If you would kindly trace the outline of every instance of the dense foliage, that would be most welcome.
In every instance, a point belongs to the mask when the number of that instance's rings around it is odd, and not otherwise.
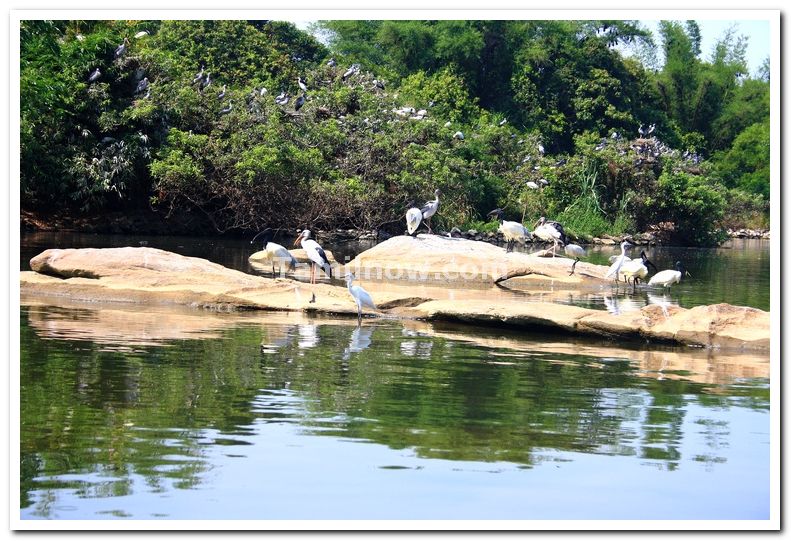
[[[405,207],[425,201],[437,187],[443,190],[441,211],[434,220],[441,227],[485,227],[486,213],[497,206],[529,225],[543,214],[563,221],[577,235],[636,232],[664,222],[679,243],[700,244],[717,242],[721,226],[765,224],[769,197],[769,108],[768,65],[755,79],[748,76],[744,58],[745,40],[731,32],[723,36],[708,60],[701,59],[699,30],[695,23],[662,22],[659,30],[665,66],[653,70],[636,58],[650,58],[658,49],[647,31],[631,21],[324,21],[315,29],[328,45],[284,21],[23,21],[21,33],[21,191],[23,208],[93,213],[146,205],[164,213],[199,213],[218,231],[249,231],[263,226],[384,228],[399,230]],[[640,52],[625,58],[624,46]],[[300,90],[298,78],[307,83],[307,92]]]

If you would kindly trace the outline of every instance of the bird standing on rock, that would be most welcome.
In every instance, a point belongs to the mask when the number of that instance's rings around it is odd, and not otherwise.
[[[523,245],[530,233],[521,223],[513,221],[507,221],[503,220],[503,209],[497,208],[490,212],[487,216],[496,217],[500,224],[498,231],[502,234],[506,241],[506,253],[513,251],[513,246],[516,241],[523,243]]]
[[[563,226],[559,222],[548,220],[543,216],[535,223],[533,234],[543,241],[553,243],[552,254],[554,258],[558,242],[562,243],[563,245],[567,244],[567,238]]]
[[[426,221],[426,224],[429,230],[429,234],[433,234],[430,223],[431,218],[437,211],[439,207],[439,196],[441,195],[441,191],[437,188],[434,193],[436,198],[432,201],[428,201],[420,210],[422,214],[422,218]]]
[[[576,244],[565,244],[564,249],[566,255],[575,259],[574,263],[572,265],[569,275],[570,276],[574,274],[576,263],[582,258],[587,256],[585,249],[580,246]]]
[[[362,308],[367,307],[374,310],[378,310],[372,298],[368,292],[360,286],[356,286],[352,285],[355,278],[351,271],[347,276],[347,287],[357,306],[358,312],[358,327],[361,323],[362,317]]]
[[[264,235],[263,241],[263,250],[266,254],[266,259],[272,263],[272,275],[275,276],[275,260],[277,259],[282,270],[284,263],[291,271],[295,270],[297,264],[296,260],[286,248],[279,244],[272,242],[273,234],[271,228],[266,228],[255,236],[250,242],[252,244],[260,235]]]
[[[418,228],[423,218],[423,215],[420,209],[411,206],[412,204],[410,201],[410,207],[406,213],[407,231],[410,236],[414,236],[414,234]]]
[[[311,233],[309,229],[304,229],[294,241],[295,246],[299,244],[305,252],[311,263],[311,284],[315,284],[315,272],[316,266],[320,267],[331,280],[332,278],[332,267],[322,247],[314,240],[310,239]]]

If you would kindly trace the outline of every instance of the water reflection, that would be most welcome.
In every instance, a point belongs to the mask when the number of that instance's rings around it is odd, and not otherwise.
[[[197,486],[232,506],[243,504],[237,487],[214,493],[235,461],[242,461],[249,476],[262,467],[272,477],[300,449],[299,475],[288,480],[302,489],[278,491],[278,498],[312,509],[322,501],[311,489],[313,480],[353,455],[346,477],[371,494],[411,482],[403,477],[370,480],[357,467],[389,471],[431,471],[432,493],[450,494],[461,471],[496,471],[503,475],[590,456],[613,457],[600,491],[628,483],[618,473],[623,467],[650,486],[652,470],[673,471],[694,477],[697,462],[719,475],[709,481],[715,486],[733,473],[731,444],[756,438],[732,422],[751,411],[750,430],[761,432],[768,406],[768,358],[741,353],[665,348],[624,347],[604,341],[561,339],[518,331],[502,331],[496,336],[467,327],[382,321],[357,327],[354,320],[306,317],[298,314],[217,314],[198,311],[155,309],[156,315],[121,307],[91,307],[69,324],[62,307],[35,306],[22,309],[20,377],[22,514],[34,518],[84,517],[88,501],[108,501],[94,512],[140,518],[138,508],[122,503],[133,499],[142,503],[148,514],[190,515],[162,496]],[[249,483],[243,501],[272,498],[272,483]],[[133,350],[106,346],[101,336],[113,336],[115,344],[135,343]],[[172,324],[140,332],[151,317]],[[330,442],[345,442],[344,450],[328,454]],[[404,450],[409,450],[411,467],[402,467]],[[684,499],[682,474],[675,497]],[[190,332],[199,322],[212,332]],[[409,506],[409,497],[393,505]],[[519,486],[535,485],[520,477]]]

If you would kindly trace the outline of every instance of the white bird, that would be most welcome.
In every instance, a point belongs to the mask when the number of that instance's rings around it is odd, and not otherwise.
[[[201,66],[201,70],[197,73],[193,79],[192,83],[194,84],[200,81],[202,81],[204,72],[204,66]]]
[[[500,121],[498,125],[500,126],[504,126],[507,122],[507,119],[504,119]]]
[[[222,91],[218,94],[218,99],[223,99],[226,93],[226,85],[223,85]]]
[[[298,85],[300,89],[304,92],[308,91],[307,90],[307,87],[305,82],[301,77],[298,77]]]
[[[357,306],[358,314],[358,326],[361,322],[362,318],[362,308],[367,307],[374,310],[378,310],[372,298],[368,292],[360,286],[356,286],[352,285],[354,279],[355,279],[354,275],[350,272],[347,276],[347,287]]]
[[[544,217],[542,215],[536,223],[534,227],[533,235],[546,242],[553,242],[553,247],[552,254],[554,258],[558,242],[562,243],[564,245],[568,242],[562,225],[555,221],[549,221]]]
[[[538,143],[537,147],[540,154],[543,155],[545,151],[543,144],[539,143]]]
[[[453,138],[461,140],[464,140],[464,136],[463,132],[459,131],[458,131],[454,133]]]
[[[266,95],[268,91],[267,90],[265,87],[262,87],[260,91],[260,96],[262,96]]]
[[[526,186],[534,190],[539,188],[539,186],[536,182],[530,181],[526,183]]]
[[[144,30],[135,34],[134,37],[135,39],[139,39],[148,35],[149,35],[149,32]]]
[[[407,230],[409,235],[412,236],[418,228],[423,218],[423,214],[419,208],[412,207],[407,210],[406,214]]]
[[[661,271],[652,276],[648,283],[649,286],[660,286],[666,288],[681,281],[682,275],[691,276],[688,272],[684,270],[680,261],[677,261],[675,265],[676,270],[672,270],[670,269]]]
[[[513,221],[507,221],[503,220],[503,210],[498,208],[488,213],[488,216],[493,216],[497,218],[500,223],[498,230],[502,234],[506,241],[506,253],[513,251],[513,246],[516,241],[524,244],[527,238],[530,234],[529,230],[522,225],[521,223]]]
[[[291,270],[294,271],[297,265],[297,261],[293,256],[286,248],[279,244],[272,242],[273,234],[270,228],[267,228],[259,233],[250,241],[251,245],[260,235],[264,234],[263,243],[263,250],[266,254],[266,260],[272,263],[272,275],[275,276],[275,261],[276,259],[282,272],[284,264]]]
[[[439,205],[439,197],[441,194],[440,189],[436,189],[434,193],[435,195],[435,200],[426,202],[424,206],[420,210],[429,230],[429,234],[432,234],[430,223],[431,217],[437,212]]]
[[[452,123],[449,121],[447,121],[444,125],[445,128],[447,128],[451,127]]]
[[[544,178],[540,178],[538,181],[538,183],[543,184],[541,185],[545,186],[549,185],[549,181],[548,180]]]
[[[656,266],[647,258],[646,252],[641,250],[640,257],[626,261],[624,261],[618,274],[623,277],[628,284],[629,278],[632,278],[634,286],[636,286],[637,280],[642,280],[647,276],[649,267],[653,267],[655,273],[657,270]]]
[[[96,68],[90,75],[88,79],[89,83],[95,82],[101,75],[100,69]]]
[[[121,57],[125,52],[129,44],[129,40],[125,37],[122,43],[116,48],[115,53],[115,57],[116,59]]]
[[[222,115],[227,114],[232,110],[232,100],[229,100],[228,105],[218,113]]]
[[[605,276],[607,278],[614,276],[617,283],[618,279],[620,270],[626,259],[626,249],[632,246],[629,242],[624,240],[621,244],[621,254],[611,266]]]
[[[305,228],[294,241],[294,245],[299,244],[306,253],[311,262],[311,284],[315,283],[315,270],[316,266],[320,267],[331,280],[332,276],[332,268],[324,251],[320,245],[314,240],[310,239],[311,232]]]
[[[573,275],[575,270],[576,263],[582,258],[587,256],[585,249],[580,246],[576,244],[566,244],[564,248],[566,255],[575,259],[574,263],[572,265],[569,275]]]

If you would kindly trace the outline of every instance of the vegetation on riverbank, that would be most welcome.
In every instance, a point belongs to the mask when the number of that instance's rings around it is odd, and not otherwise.
[[[497,206],[529,226],[542,214],[563,222],[572,234],[587,236],[645,231],[662,223],[681,244],[710,244],[721,240],[724,227],[767,227],[769,188],[769,109],[768,64],[755,79],[747,75],[743,39],[731,33],[723,37],[709,60],[703,60],[696,24],[663,22],[659,47],[637,23],[621,21],[331,21],[322,23],[329,46],[288,23],[269,21],[23,21],[21,39],[21,199],[23,209],[94,214],[151,206],[166,217],[198,216],[218,232],[257,230],[265,226],[403,230],[403,213],[411,202],[422,204],[437,187],[444,192],[435,227],[486,228],[486,213]],[[643,61],[623,56],[618,47],[631,47]],[[651,60],[660,48],[667,60],[660,69]],[[288,104],[274,102],[281,92],[289,95]],[[298,77],[307,82],[307,93],[298,88]],[[119,55],[116,50],[126,37],[130,40]]]

